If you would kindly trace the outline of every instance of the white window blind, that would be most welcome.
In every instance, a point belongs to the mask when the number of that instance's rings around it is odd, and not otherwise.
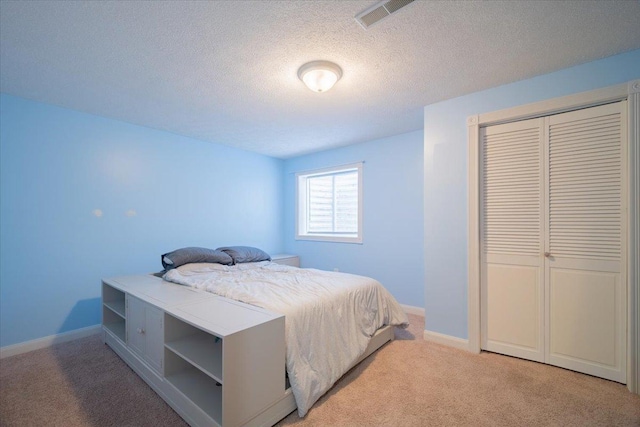
[[[298,199],[297,204],[297,239],[324,240],[361,243],[362,239],[361,231],[362,197],[362,163],[297,174]]]

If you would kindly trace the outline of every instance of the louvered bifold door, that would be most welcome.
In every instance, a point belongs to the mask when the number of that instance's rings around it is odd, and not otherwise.
[[[621,382],[626,382],[626,289],[625,260],[626,192],[626,116],[626,101],[552,116],[546,119],[548,126],[548,227],[545,252],[545,267],[548,323],[546,335],[547,363]]]
[[[534,119],[514,123],[492,126],[481,129],[480,144],[482,162],[481,167],[481,307],[482,349],[543,362],[544,356],[544,310],[542,241],[544,233],[543,186],[543,131],[544,119]]]

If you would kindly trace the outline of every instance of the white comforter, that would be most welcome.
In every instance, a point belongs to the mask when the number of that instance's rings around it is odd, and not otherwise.
[[[261,307],[285,315],[286,366],[300,417],[304,416],[312,405],[347,371],[364,352],[374,332],[383,325],[408,326],[408,318],[397,302],[381,284],[373,279],[357,275],[291,267],[270,262],[263,262],[226,266],[215,264],[193,264],[171,270],[164,275],[165,280],[209,291],[218,295]]]

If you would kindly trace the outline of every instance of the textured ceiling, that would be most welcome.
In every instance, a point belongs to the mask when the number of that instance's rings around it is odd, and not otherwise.
[[[424,105],[635,49],[640,48],[640,1],[417,1],[365,31],[352,18],[376,1],[136,1],[122,2],[0,1],[0,90],[6,93],[209,141],[283,158],[421,129]],[[334,61],[342,67],[344,76],[330,92],[313,94],[297,79],[297,68],[306,62],[320,59]]]

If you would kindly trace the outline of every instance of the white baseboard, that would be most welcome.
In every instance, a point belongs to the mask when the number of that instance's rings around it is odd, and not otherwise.
[[[407,305],[403,304],[400,304],[404,311],[408,314],[418,315],[424,317],[425,315],[425,309],[420,307]]]
[[[469,351],[469,340],[426,330],[424,330],[423,335],[424,340],[464,350]]]
[[[0,359],[51,346],[51,345],[61,343],[78,339],[93,335],[101,332],[102,328],[100,324],[91,326],[45,337],[21,343],[0,347]]]

